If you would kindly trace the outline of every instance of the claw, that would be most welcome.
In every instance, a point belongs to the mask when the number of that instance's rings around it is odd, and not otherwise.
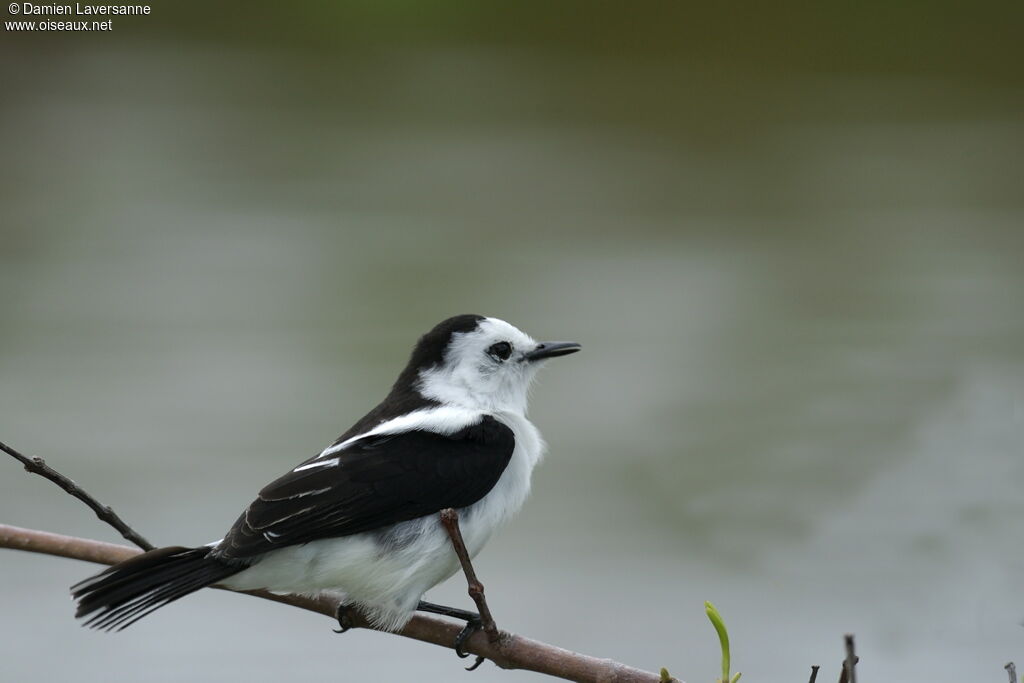
[[[340,629],[332,629],[336,633],[344,633],[351,629],[353,626],[350,615],[352,609],[350,606],[339,604],[335,615],[339,625]]]
[[[479,614],[428,602],[420,601],[418,605],[417,610],[454,618],[462,620],[466,622],[465,626],[455,638],[454,647],[456,654],[461,658],[467,658],[471,654],[464,651],[463,647],[468,639],[478,630],[483,629],[483,623]],[[473,671],[486,659],[478,655],[472,666],[467,667],[467,671]]]
[[[454,648],[458,657],[463,658],[468,657],[470,653],[464,651],[463,647],[466,641],[477,631],[482,627],[480,619],[467,620],[465,626],[456,637],[454,643]],[[472,671],[479,667],[483,662],[485,658],[483,656],[477,655],[474,663],[465,670]]]
[[[454,648],[457,655],[461,658],[465,658],[470,655],[463,650],[463,646],[472,634],[481,628],[481,623],[479,619],[467,620],[465,626],[456,637],[454,643]]]

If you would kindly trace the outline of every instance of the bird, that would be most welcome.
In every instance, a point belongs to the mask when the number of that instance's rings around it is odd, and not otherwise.
[[[440,511],[454,508],[470,558],[478,554],[493,532],[517,513],[529,494],[532,473],[547,447],[526,413],[532,379],[546,360],[580,351],[576,342],[539,342],[502,319],[466,313],[445,319],[419,338],[408,361],[385,398],[330,445],[266,486],[219,541],[196,547],[173,546],[147,551],[72,586],[78,616],[89,628],[122,630],[155,610],[207,586],[313,595],[329,590],[343,594],[338,616],[343,631],[349,623],[344,617],[349,609],[359,610],[373,627],[387,631],[400,630],[418,610],[465,619],[467,623],[455,644],[456,651],[480,621],[476,613],[422,601],[424,593],[456,573],[461,565],[440,519]]]

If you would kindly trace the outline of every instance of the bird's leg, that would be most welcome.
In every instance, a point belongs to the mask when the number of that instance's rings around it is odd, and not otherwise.
[[[458,512],[452,508],[447,508],[440,511],[440,519],[448,534],[468,582],[468,592],[478,608],[478,627],[482,627],[491,643],[499,643],[500,637],[495,622],[486,602],[483,585],[478,579],[476,575],[460,529]],[[457,639],[457,654],[463,644],[477,627],[467,632],[471,625],[467,621],[467,627],[459,635]],[[478,656],[476,663],[469,670],[476,668],[481,662],[483,658]]]
[[[453,618],[469,622],[471,621],[480,622],[480,616],[478,613],[428,602],[424,601],[420,601],[417,606],[416,610]]]
[[[335,613],[335,616],[339,625],[339,629],[334,629],[334,633],[344,633],[353,627],[353,623],[351,617],[351,612],[355,609],[351,606],[343,603],[339,603]]]

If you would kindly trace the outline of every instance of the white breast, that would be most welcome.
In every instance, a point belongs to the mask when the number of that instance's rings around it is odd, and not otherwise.
[[[463,511],[460,527],[471,555],[475,556],[483,546],[493,531],[512,518],[522,506],[530,491],[532,471],[543,455],[545,445],[536,427],[521,414],[498,412],[493,416],[510,428],[515,435],[515,449],[508,465],[494,488],[482,499]]]

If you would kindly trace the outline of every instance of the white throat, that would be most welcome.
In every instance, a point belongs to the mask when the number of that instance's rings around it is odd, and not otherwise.
[[[493,386],[482,385],[474,373],[459,372],[459,368],[441,367],[421,372],[418,389],[424,397],[435,400],[445,405],[450,405],[473,410],[492,412],[504,411],[521,415],[526,415],[530,377],[512,378],[505,381],[499,381],[505,378],[497,378]],[[533,375],[531,368],[523,368],[523,375]]]

